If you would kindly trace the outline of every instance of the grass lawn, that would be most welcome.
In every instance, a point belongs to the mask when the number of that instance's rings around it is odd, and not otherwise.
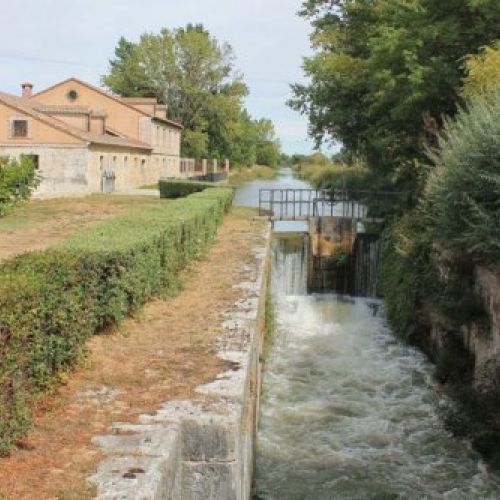
[[[146,196],[93,195],[81,198],[63,198],[44,200],[33,200],[13,210],[6,216],[0,218],[0,260],[27,251],[43,249],[56,243],[82,228],[105,219],[151,208],[168,201]]]

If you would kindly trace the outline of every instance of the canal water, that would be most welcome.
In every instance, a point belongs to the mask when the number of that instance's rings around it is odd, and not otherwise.
[[[255,487],[255,500],[384,499],[500,499],[500,479],[486,467],[467,441],[454,438],[446,429],[440,416],[453,404],[439,389],[432,377],[433,367],[419,351],[402,343],[391,334],[384,317],[383,305],[380,301],[325,294],[307,295],[307,236],[299,231],[291,234],[288,226],[285,232],[275,233],[273,243],[272,290],[276,319],[276,331],[265,369],[258,436]],[[256,199],[248,185],[236,196],[240,204]],[[289,171],[283,171],[276,188],[294,182]],[[260,183],[253,183],[257,199]]]

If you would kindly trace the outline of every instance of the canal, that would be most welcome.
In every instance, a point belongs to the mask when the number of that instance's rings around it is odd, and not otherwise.
[[[328,294],[307,295],[307,238],[304,226],[278,223],[273,238],[272,294],[276,319],[276,330],[265,369],[257,447],[255,486],[255,500],[342,499],[500,499],[500,479],[488,469],[467,441],[455,438],[446,430],[441,416],[454,405],[433,380],[433,367],[419,351],[399,341],[388,328],[380,301]],[[235,202],[240,205],[257,206],[259,188],[308,187],[295,178],[289,169],[284,169],[276,181],[256,181],[239,188]]]

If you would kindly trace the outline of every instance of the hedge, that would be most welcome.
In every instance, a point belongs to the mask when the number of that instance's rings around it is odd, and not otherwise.
[[[187,196],[194,193],[200,192],[208,188],[214,188],[218,187],[215,183],[207,182],[184,180],[160,180],[159,182],[160,198],[178,198]]]
[[[179,271],[191,260],[199,257],[215,234],[224,213],[231,205],[233,194],[231,189],[215,188],[144,212],[108,220],[80,231],[56,247],[43,251],[27,253],[3,262],[0,266],[0,451],[5,451],[29,429],[30,411],[37,398],[53,384],[60,372],[71,368],[85,353],[86,339],[110,325],[119,325],[127,315],[136,311],[153,296],[164,296],[179,287]]]

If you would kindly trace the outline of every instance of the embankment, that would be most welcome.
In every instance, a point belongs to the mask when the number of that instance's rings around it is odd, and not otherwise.
[[[224,315],[222,333],[217,342],[217,355],[229,365],[229,370],[219,375],[215,381],[197,388],[194,399],[166,402],[158,411],[141,415],[136,425],[115,423],[112,434],[98,437],[94,440],[108,456],[91,480],[96,486],[98,498],[212,499],[219,500],[249,498],[253,474],[254,446],[260,391],[261,356],[263,345],[267,272],[269,257],[269,233],[266,238],[255,240],[254,263],[245,265],[243,280],[236,285],[244,294]]]

